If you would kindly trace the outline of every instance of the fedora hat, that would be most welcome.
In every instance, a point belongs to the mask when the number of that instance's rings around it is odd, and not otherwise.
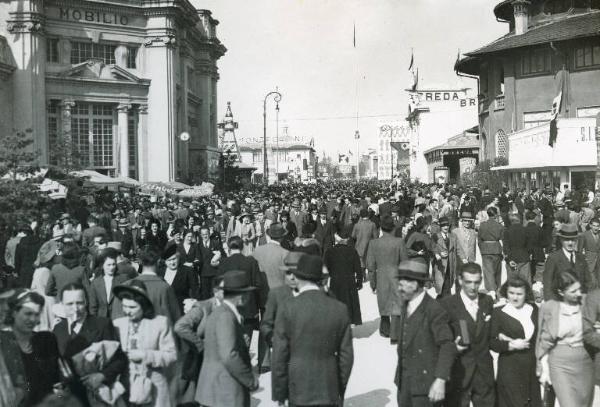
[[[438,225],[441,227],[450,225],[449,224],[449,221],[447,217],[440,217],[438,221]]]
[[[268,236],[272,238],[273,239],[278,239],[283,237],[287,235],[287,230],[279,223],[273,223],[266,232]]]
[[[578,237],[580,233],[579,232],[577,225],[576,225],[572,223],[566,223],[568,224],[563,224],[559,230],[556,235],[561,238],[566,239],[573,239]]]
[[[283,265],[279,267],[281,271],[287,272],[295,270],[301,257],[305,256],[306,254],[302,252],[290,252],[285,256],[284,260],[284,264]]]
[[[405,279],[421,281],[429,281],[430,278],[427,265],[424,261],[420,261],[416,259],[401,261],[398,267],[398,279]]]
[[[124,293],[131,293],[135,294],[140,295],[147,301],[150,306],[153,306],[148,293],[147,288],[144,282],[139,280],[134,279],[114,287],[113,290],[114,295],[121,299]]]
[[[246,272],[241,270],[231,270],[223,274],[222,279],[220,286],[223,290],[225,294],[229,293],[234,294],[238,293],[242,293],[255,290],[256,287],[251,286]]]
[[[321,281],[325,276],[323,273],[323,263],[320,257],[311,255],[306,255],[301,257],[298,261],[297,268],[291,271],[297,277],[304,280],[317,281]]]
[[[464,220],[472,220],[474,219],[472,213],[467,211],[463,212],[462,211],[460,218]]]

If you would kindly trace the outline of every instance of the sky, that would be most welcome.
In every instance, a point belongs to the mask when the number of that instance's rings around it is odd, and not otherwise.
[[[217,35],[228,51],[218,62],[220,77],[218,84],[218,118],[222,120],[229,100],[235,120],[239,123],[237,138],[263,138],[263,102],[266,94],[278,88],[282,95],[279,114],[280,138],[286,126],[289,136],[314,140],[319,157],[324,151],[330,155],[356,148],[354,132],[360,130],[360,152],[376,146],[378,125],[383,121],[403,120],[407,113],[407,96],[405,90],[413,81],[408,69],[412,50],[421,85],[459,83],[453,67],[459,49],[464,53],[484,45],[505,34],[509,26],[494,19],[493,8],[500,0],[190,0],[196,7],[211,10],[213,17],[218,20]],[[267,101],[267,136],[275,136],[276,129],[274,100]],[[462,81],[468,86],[477,86],[474,80]],[[352,44],[355,26],[356,47]]]

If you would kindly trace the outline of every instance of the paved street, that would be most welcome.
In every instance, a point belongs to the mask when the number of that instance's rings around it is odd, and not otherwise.
[[[353,330],[354,340],[354,349],[355,361],[346,396],[344,407],[388,407],[396,406],[396,389],[393,380],[397,360],[395,347],[391,346],[389,340],[380,337],[377,330],[379,323],[376,298],[369,287],[366,285],[359,293],[361,304],[362,315],[364,323]],[[253,407],[258,406],[263,407],[272,406],[271,395],[271,375],[268,373],[260,376],[260,390],[253,395]],[[256,355],[256,341],[253,341],[252,348]]]

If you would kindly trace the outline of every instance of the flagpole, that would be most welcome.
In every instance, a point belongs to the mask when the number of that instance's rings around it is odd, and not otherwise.
[[[356,109],[356,128],[355,132],[356,148],[356,181],[360,180],[359,165],[360,161],[359,144],[360,137],[359,130],[359,122],[358,124],[359,116],[359,74],[358,53],[356,49],[356,24],[354,20],[353,27],[353,44],[355,60],[355,87]]]

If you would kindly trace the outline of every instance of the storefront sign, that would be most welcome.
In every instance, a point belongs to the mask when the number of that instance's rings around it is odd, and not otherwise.
[[[114,25],[128,26],[130,22],[128,16],[116,13],[89,10],[85,10],[73,8],[60,7],[58,11],[58,15],[61,20],[80,22],[90,22]]]
[[[477,107],[477,99],[467,96],[466,92],[460,91],[426,91],[424,92],[415,92],[409,93],[409,102],[413,107],[417,107],[428,102],[451,102],[458,103],[461,108],[470,107]]]

